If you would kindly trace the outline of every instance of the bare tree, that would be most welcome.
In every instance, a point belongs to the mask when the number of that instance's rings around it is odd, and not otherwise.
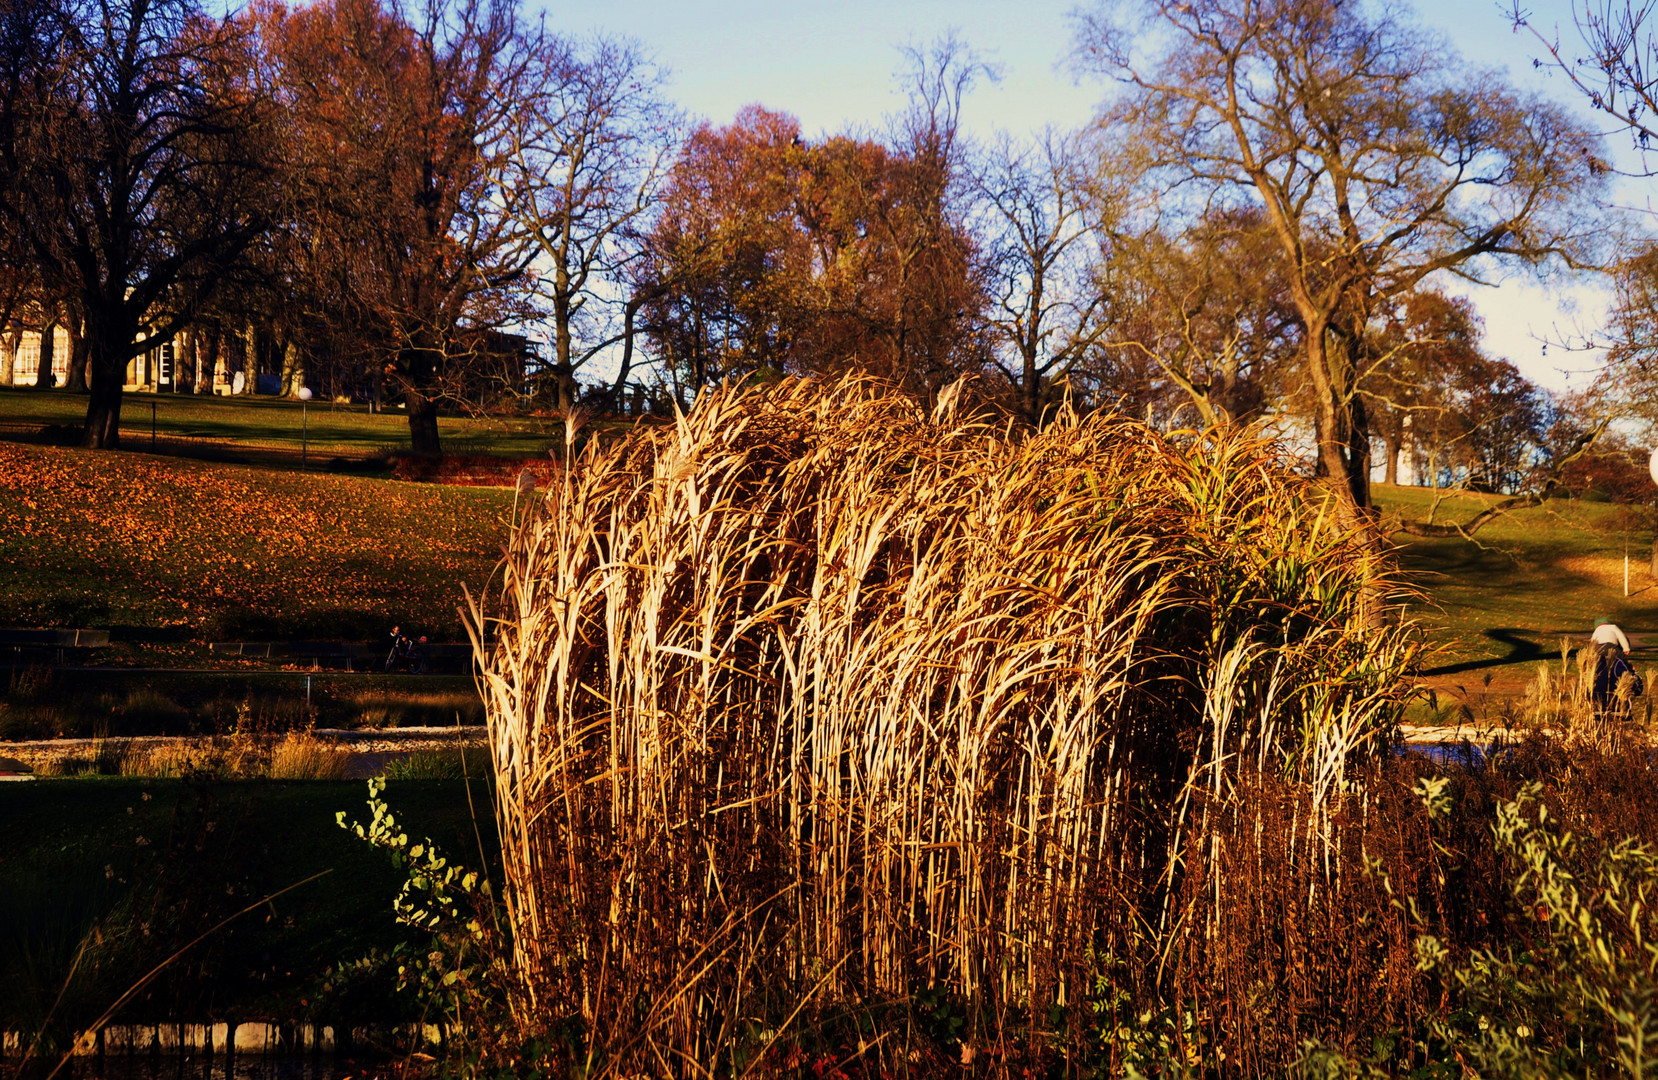
[[[496,180],[513,224],[524,232],[535,250],[535,290],[552,323],[552,367],[559,409],[566,411],[573,405],[578,371],[616,347],[624,354],[612,390],[618,390],[627,377],[643,293],[629,286],[680,139],[681,117],[661,96],[662,75],[634,42],[598,38],[579,43],[553,37],[544,42],[533,66],[533,86],[512,136],[511,152],[502,158]]]
[[[1432,289],[1420,289],[1382,308],[1371,349],[1379,358],[1362,388],[1374,431],[1384,447],[1384,483],[1397,484],[1401,459],[1407,459],[1420,484],[1424,463],[1455,460],[1450,450],[1468,437],[1457,407],[1457,389],[1483,374],[1488,363],[1479,346],[1483,323],[1466,300],[1448,297]]]
[[[7,32],[0,151],[6,224],[28,239],[29,253],[47,281],[59,283],[83,321],[90,396],[81,444],[95,448],[116,448],[126,364],[145,349],[139,335],[171,337],[207,302],[254,238],[268,227],[270,163],[259,142],[263,102],[248,90],[245,26],[235,20],[215,21],[184,0],[87,0],[58,6],[24,5],[35,33],[28,43]]]
[[[1102,314],[1106,304],[1094,272],[1102,257],[1098,233],[1091,227],[1087,184],[1075,137],[1048,129],[1027,146],[1003,135],[980,160],[975,177],[991,304],[985,318],[996,347],[991,359],[1018,394],[1028,422],[1040,423],[1050,387],[1083,360],[1105,330]]]
[[[1137,190],[1148,204],[1200,214],[1222,207],[1257,209],[1273,231],[1282,273],[1302,332],[1302,375],[1309,387],[1321,467],[1353,510],[1368,506],[1370,434],[1360,390],[1370,358],[1363,349],[1376,305],[1442,273],[1473,277],[1498,257],[1540,264],[1555,256],[1573,257],[1591,242],[1597,172],[1589,166],[1596,140],[1553,104],[1518,94],[1493,75],[1469,72],[1445,44],[1406,24],[1396,10],[1324,0],[1141,0],[1134,24],[1104,13],[1081,20],[1078,56],[1125,87],[1100,122],[1113,138],[1144,146],[1147,166]],[[1146,45],[1156,52],[1149,64],[1137,50]]]
[[[1571,5],[1571,19],[1587,55],[1568,57],[1557,26],[1546,33],[1536,27],[1532,13],[1517,0],[1510,0],[1509,15],[1515,29],[1528,29],[1549,56],[1549,65],[1562,72],[1594,107],[1628,129],[1643,160],[1658,132],[1658,16],[1650,0],[1582,0]],[[1587,163],[1597,171],[1611,171],[1611,165],[1592,156]],[[1642,170],[1650,175],[1654,168],[1647,164]]]

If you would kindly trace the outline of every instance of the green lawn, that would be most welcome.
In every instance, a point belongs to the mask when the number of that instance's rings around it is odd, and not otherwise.
[[[1443,651],[1439,666],[1503,659],[1518,661],[1557,655],[1563,635],[1586,635],[1602,614],[1620,623],[1639,650],[1647,640],[1658,646],[1658,592],[1649,569],[1653,535],[1651,511],[1602,503],[1560,499],[1503,516],[1476,533],[1477,544],[1460,537],[1427,539],[1397,533],[1402,565],[1427,596],[1416,612]],[[1374,495],[1386,518],[1426,520],[1435,496],[1428,489],[1378,486]],[[1435,521],[1465,522],[1498,497],[1459,494],[1440,502]],[[1630,597],[1623,596],[1623,562],[1626,546],[1630,559]]]
[[[371,415],[366,406],[314,401],[303,407],[298,401],[249,395],[234,398],[190,395],[136,393],[125,395],[122,410],[123,445],[142,450],[151,431],[153,408],[155,433],[160,437],[198,439],[242,445],[298,449],[304,440],[319,459],[331,454],[379,454],[407,448],[409,441],[407,417],[397,408]],[[561,422],[532,418],[507,419],[440,417],[439,425],[446,452],[514,456],[541,456],[558,443]],[[85,420],[86,398],[81,395],[0,387],[0,422],[40,425],[79,425]]]
[[[155,963],[225,917],[318,872],[325,876],[255,908],[189,951],[121,1014],[128,1022],[314,1017],[335,1024],[399,1019],[413,1003],[394,991],[394,966],[338,978],[337,967],[422,938],[394,921],[390,905],[404,878],[388,856],[336,827],[335,813],[366,821],[363,783],[173,780],[83,777],[0,784],[0,814],[8,839],[0,848],[0,1028],[36,1031],[61,991],[53,1026],[59,1033],[89,1022]],[[390,784],[386,795],[405,832],[430,837],[457,863],[479,867],[479,842],[494,845],[489,791],[474,779],[472,797],[483,816],[475,832],[463,781],[410,781]]]

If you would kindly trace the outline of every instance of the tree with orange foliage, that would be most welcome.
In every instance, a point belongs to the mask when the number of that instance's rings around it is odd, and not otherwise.
[[[929,393],[963,373],[985,371],[992,359],[984,321],[988,300],[982,253],[971,223],[973,182],[960,129],[963,100],[978,80],[994,74],[951,34],[925,48],[909,47],[900,80],[908,89],[905,108],[890,122],[886,144],[864,144],[855,155],[835,139],[809,157],[836,213],[808,212],[806,216],[831,288],[824,305],[829,314],[850,323],[847,343],[824,358],[832,365],[847,363],[880,374],[918,393]]]
[[[486,330],[518,314],[511,306],[529,265],[531,248],[500,206],[493,186],[511,146],[510,137],[526,95],[536,43],[522,30],[512,0],[429,0],[423,8],[383,7],[379,0],[325,0],[309,8],[271,8],[263,17],[277,93],[292,119],[289,153],[290,232],[287,241],[296,280],[306,280],[328,323],[356,328],[361,339],[376,344],[375,362],[407,410],[412,448],[419,453],[440,453],[437,412],[447,381],[472,360]]]
[[[700,127],[687,139],[672,170],[663,197],[663,209],[649,240],[648,261],[638,293],[646,297],[645,320],[655,352],[670,378],[691,392],[731,376],[783,372],[812,317],[808,291],[815,274],[814,257],[796,205],[805,153],[794,118],[749,105],[726,128]]]
[[[764,373],[869,371],[924,395],[965,372],[981,372],[990,360],[981,321],[987,301],[977,243],[968,226],[966,181],[956,134],[961,96],[969,81],[956,70],[962,62],[950,54],[918,60],[913,106],[894,127],[893,144],[839,135],[808,145],[795,118],[750,105],[726,128],[703,127],[690,135],[671,173],[639,286],[651,342],[677,388],[691,391],[726,378]]]

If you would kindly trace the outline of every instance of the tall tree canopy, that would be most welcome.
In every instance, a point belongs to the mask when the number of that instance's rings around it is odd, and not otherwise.
[[[1301,374],[1311,390],[1320,464],[1353,508],[1368,506],[1371,431],[1360,386],[1373,358],[1366,351],[1377,306],[1440,274],[1475,275],[1501,257],[1534,263],[1579,255],[1592,240],[1598,172],[1592,165],[1596,139],[1554,104],[1518,93],[1493,74],[1470,71],[1444,43],[1410,25],[1393,5],[1336,0],[1146,0],[1082,20],[1079,55],[1124,88],[1099,120],[1114,144],[1132,149],[1132,168],[1120,177],[1155,217],[1198,215],[1229,207],[1262,213],[1276,244],[1276,260],[1301,329]]]
[[[271,10],[267,21],[282,103],[295,119],[291,150],[293,221],[305,276],[329,284],[321,298],[334,315],[377,344],[385,375],[406,407],[414,451],[439,452],[437,412],[447,377],[479,348],[483,331],[509,320],[516,294],[508,288],[525,277],[532,248],[502,209],[495,183],[513,146],[514,125],[529,93],[536,44],[524,33],[511,0],[429,0],[421,9],[384,8],[378,0],[325,0],[309,7]]]
[[[145,337],[170,337],[204,307],[252,243],[271,225],[273,163],[267,140],[265,102],[251,84],[248,29],[240,19],[214,20],[187,0],[28,0],[5,6],[0,79],[0,207],[7,230],[24,242],[47,304],[65,300],[83,321],[90,398],[81,443],[94,448],[116,447],[127,363],[148,348]]]
[[[652,240],[647,317],[653,345],[690,391],[721,378],[758,372],[867,370],[919,390],[936,387],[964,371],[981,371],[986,357],[974,330],[985,303],[975,242],[957,202],[951,151],[920,129],[906,148],[841,135],[807,145],[794,118],[750,106],[727,128],[704,127],[691,134],[673,170]]]

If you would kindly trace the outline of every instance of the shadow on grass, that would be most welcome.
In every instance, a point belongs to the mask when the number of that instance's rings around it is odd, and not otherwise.
[[[1534,632],[1523,628],[1501,627],[1484,630],[1484,637],[1509,647],[1509,652],[1505,656],[1479,659],[1444,665],[1422,671],[1423,676],[1440,676],[1547,659],[1541,645],[1523,636]]]
[[[180,779],[81,777],[0,786],[0,818],[14,828],[0,854],[0,1028],[37,1032],[51,1015],[50,1035],[57,1046],[101,1014],[158,961],[259,897],[271,898],[197,944],[125,1005],[115,1023],[148,1023],[194,1017],[312,1019],[337,1025],[402,1022],[419,1018],[419,1001],[395,990],[396,968],[384,959],[401,943],[423,946],[427,938],[395,922],[391,903],[408,874],[384,853],[367,847],[336,824],[336,812],[360,816],[364,796],[361,782],[218,780],[203,775]],[[499,875],[498,848],[479,849],[493,830],[476,830],[471,807],[491,805],[487,782],[476,779],[470,802],[465,781],[458,779],[399,780],[389,791],[400,820],[459,862]],[[331,871],[326,878],[274,898],[282,888]]]
[[[1652,586],[1641,585],[1626,598],[1620,584],[1588,570],[1590,565],[1616,557],[1594,534],[1573,532],[1570,536],[1538,526],[1532,534],[1501,538],[1513,551],[1480,548],[1457,539],[1412,539],[1400,551],[1401,565],[1431,598],[1423,607],[1435,639],[1447,648],[1446,662],[1421,672],[1431,677],[1510,667],[1556,657],[1561,638],[1587,636],[1597,615],[1608,616],[1628,630],[1652,622]]]
[[[1423,670],[1422,676],[1445,676],[1524,663],[1554,660],[1559,657],[1557,642],[1564,638],[1585,633],[1581,628],[1576,630],[1558,629],[1535,630],[1511,627],[1484,629],[1484,637],[1509,647],[1507,655],[1453,663]],[[1653,658],[1653,647],[1633,644],[1630,656],[1642,659]],[[1653,636],[1653,631],[1640,627],[1625,627],[1627,633],[1648,637]],[[1549,649],[1522,635],[1538,636],[1551,643]]]

